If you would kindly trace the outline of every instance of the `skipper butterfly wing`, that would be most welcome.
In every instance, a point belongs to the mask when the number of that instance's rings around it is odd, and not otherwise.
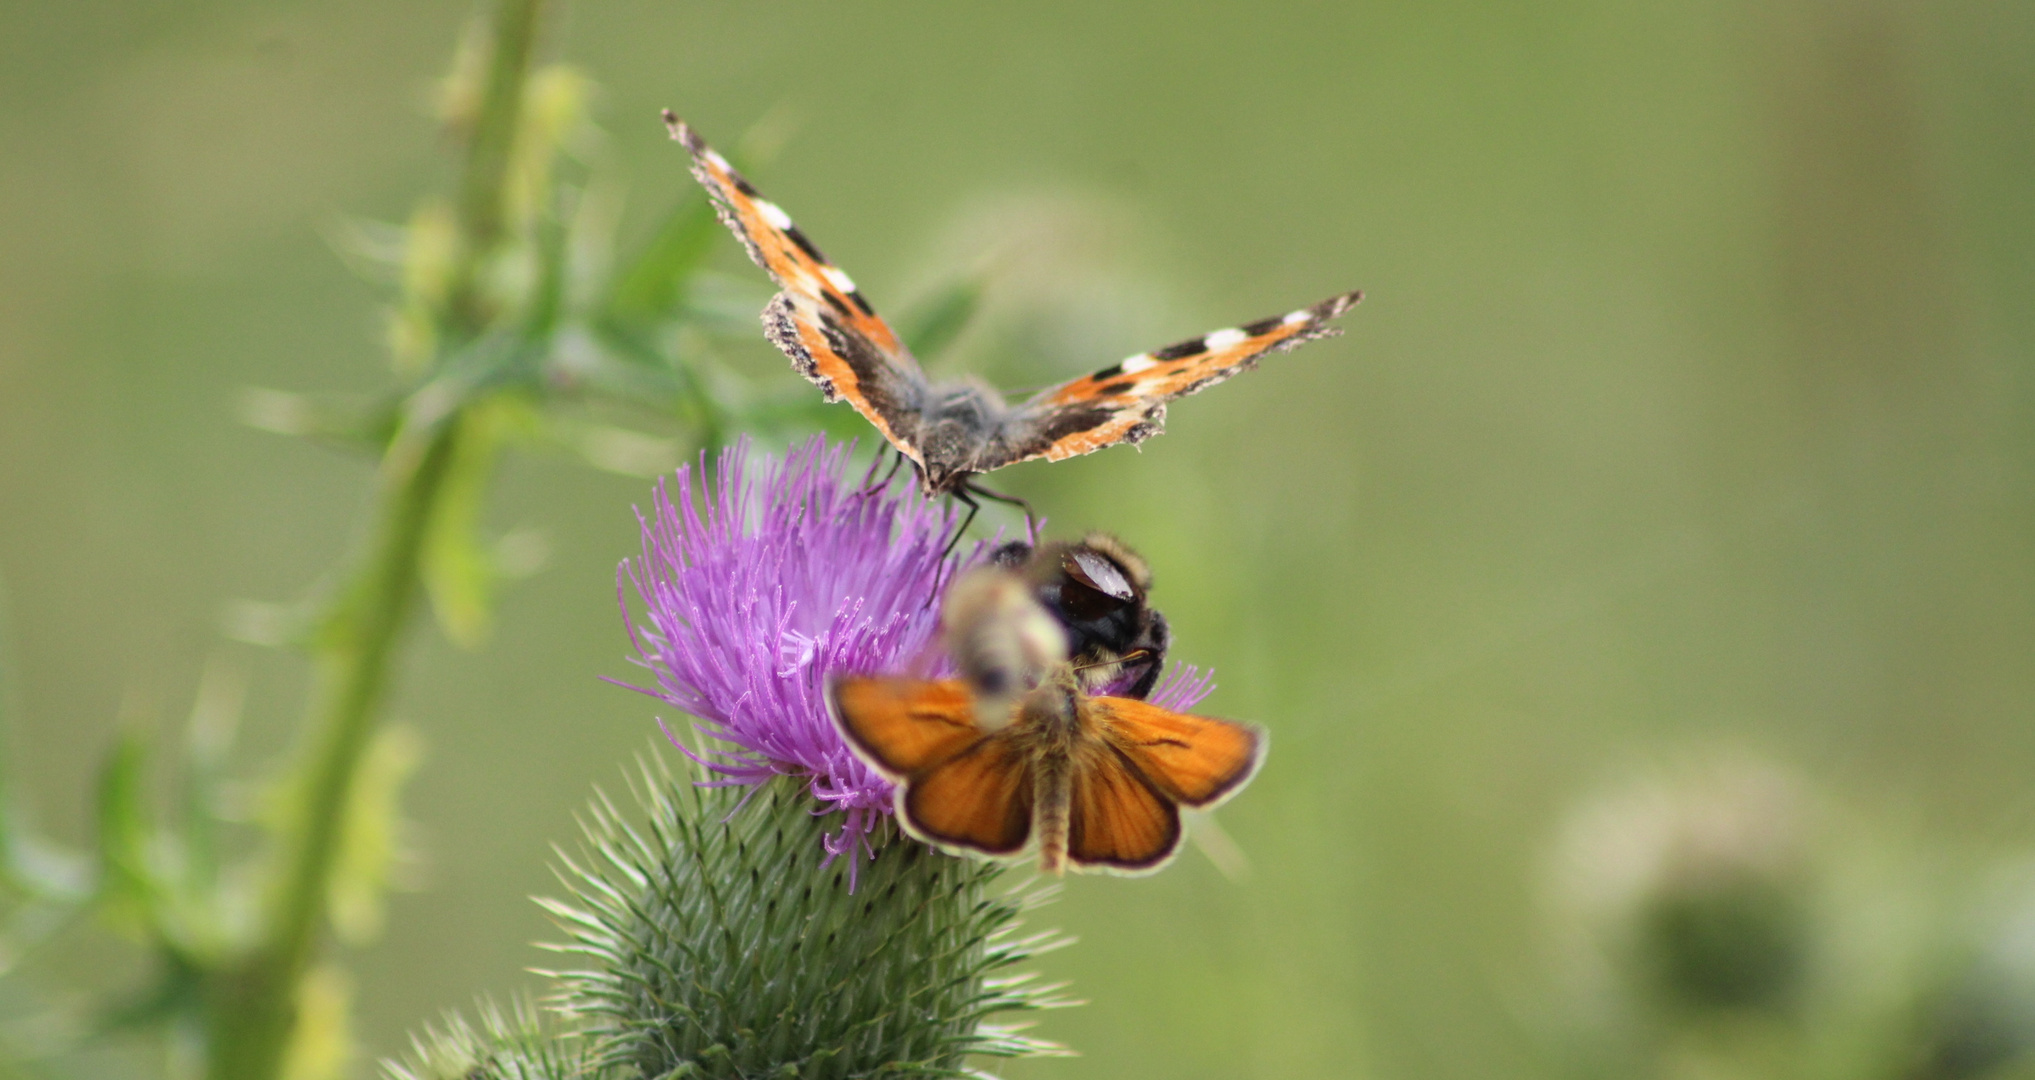
[[[1176,805],[1152,785],[1121,751],[1105,743],[1093,744],[1075,760],[1070,780],[1066,858],[1078,869],[1094,869],[1123,874],[1147,873],[1156,870],[1173,857],[1184,838]]]
[[[833,679],[827,698],[837,725],[863,758],[899,785],[896,807],[908,831],[931,843],[968,848],[990,856],[1012,856],[1023,850],[1030,837],[1033,812],[1032,769],[1020,745],[1010,737],[986,734],[975,725],[973,692],[960,680],[928,681],[908,678],[844,676]]]
[[[1166,796],[1189,807],[1204,808],[1217,804],[1247,783],[1263,759],[1267,733],[1256,725],[1174,712],[1142,700],[1099,696],[1087,703],[1104,740],[1131,762],[1141,774]]]

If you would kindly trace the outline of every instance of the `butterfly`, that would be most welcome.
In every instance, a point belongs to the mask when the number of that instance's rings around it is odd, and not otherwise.
[[[830,713],[852,749],[897,785],[895,808],[905,831],[933,845],[1008,860],[1036,848],[1041,871],[1057,874],[1067,869],[1134,875],[1156,871],[1175,855],[1184,837],[1179,807],[1210,807],[1233,795],[1249,781],[1263,759],[1267,735],[1254,725],[1175,712],[1142,700],[1088,694],[1077,666],[1066,659],[1064,631],[1038,603],[1029,583],[1006,570],[982,566],[957,579],[942,604],[947,643],[964,677],[937,681],[898,676],[834,676],[826,688]]]
[[[830,401],[846,400],[916,467],[926,494],[947,493],[974,508],[973,494],[1020,503],[975,484],[972,477],[1036,457],[1059,461],[1122,443],[1136,444],[1161,432],[1167,402],[1195,393],[1254,367],[1260,357],[1340,332],[1326,324],[1358,303],[1363,294],[1352,292],[1238,328],[1223,329],[1137,356],[1040,392],[1015,406],[996,390],[975,380],[929,383],[913,356],[847,275],[830,262],[779,206],[770,201],[668,109],[663,114],[671,135],[691,153],[693,173],[711,197],[721,218],[782,289],[762,312],[765,334]]]
[[[1148,563],[1119,539],[1106,532],[1092,532],[1076,543],[1048,543],[1035,547],[1022,541],[1011,541],[990,552],[989,563],[1012,571],[1033,585],[1037,601],[1058,620],[1068,636],[1068,657],[1083,673],[1085,687],[1093,692],[1116,685],[1121,696],[1145,699],[1162,672],[1171,632],[1165,616],[1146,602],[1152,579]]]

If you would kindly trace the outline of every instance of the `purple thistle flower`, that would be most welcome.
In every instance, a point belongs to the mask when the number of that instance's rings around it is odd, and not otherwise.
[[[1215,685],[1212,671],[1204,671],[1191,664],[1177,663],[1171,664],[1154,686],[1146,698],[1153,704],[1177,712],[1188,712],[1213,692]],[[1105,687],[1104,694],[1118,692],[1122,685]],[[1134,679],[1134,674],[1122,681],[1126,684]]]
[[[778,775],[802,775],[821,806],[815,813],[845,812],[842,829],[822,839],[830,858],[868,845],[868,835],[893,808],[893,787],[848,748],[826,712],[823,689],[830,674],[920,671],[936,677],[950,670],[935,646],[938,624],[937,590],[981,550],[942,557],[956,517],[906,483],[873,486],[873,478],[850,479],[846,474],[852,444],[830,448],[817,436],[779,460],[750,461],[747,439],[723,450],[710,481],[704,464],[679,470],[674,491],[660,481],[643,528],[643,553],[621,569],[644,603],[641,619],[623,615],[641,664],[655,675],[655,688],[632,687],[690,713],[699,732],[726,745],[704,758],[672,742],[723,778],[710,783],[756,785]],[[1180,711],[1190,708],[1212,688],[1208,676],[1176,664],[1152,695],[1152,701]]]

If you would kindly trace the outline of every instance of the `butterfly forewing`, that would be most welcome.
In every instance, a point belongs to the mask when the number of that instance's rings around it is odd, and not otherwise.
[[[1071,777],[1067,858],[1075,865],[1133,873],[1154,870],[1168,860],[1180,846],[1182,832],[1178,812],[1171,800],[1159,794],[1118,750],[1100,744],[1078,761]]]
[[[828,696],[838,727],[872,765],[894,778],[908,777],[957,756],[983,737],[973,719],[973,697],[965,683],[956,680],[930,681],[898,677],[841,676],[832,681]]]
[[[711,196],[722,220],[742,242],[753,259],[785,290],[764,312],[765,332],[807,378],[819,386],[829,401],[846,399],[894,444],[906,449],[916,435],[912,429],[923,379],[910,353],[842,270],[830,263],[781,208],[767,200],[692,129],[667,112],[666,123],[692,156],[694,175]]]
[[[1174,712],[1144,701],[1129,698],[1097,697],[1089,702],[1105,740],[1122,752],[1159,791],[1186,806],[1209,806],[1241,787],[1252,775],[1262,757],[1264,732],[1253,725]]]
[[[847,400],[892,446],[923,465],[923,455],[918,446],[919,403],[924,397],[922,382],[860,332],[844,324],[838,314],[824,309],[811,298],[788,291],[777,294],[762,314],[766,337],[792,361],[794,368],[821,388],[825,401]]]
[[[1195,393],[1252,368],[1262,356],[1340,332],[1326,324],[1361,301],[1361,292],[1350,292],[1308,307],[1242,327],[1219,330],[1132,358],[1045,391],[1023,406],[1020,420],[1032,434],[1023,442],[1024,456],[1061,460],[1124,442],[1136,443],[1161,431],[1167,402]]]
[[[991,856],[1010,856],[1021,852],[1030,838],[1034,805],[1032,761],[1016,740],[1007,734],[983,738],[962,754],[911,776],[898,797],[898,810],[909,832],[933,843],[967,848]]]

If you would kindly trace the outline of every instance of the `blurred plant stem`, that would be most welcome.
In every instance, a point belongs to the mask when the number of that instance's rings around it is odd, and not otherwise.
[[[502,238],[506,217],[506,187],[543,0],[502,0],[495,14],[489,46],[489,61],[481,107],[471,125],[460,191],[461,258],[454,263],[447,316],[450,328],[469,338],[485,324],[487,316],[479,304],[476,284],[486,258]]]
[[[295,1017],[296,988],[317,950],[348,800],[388,688],[390,663],[419,591],[418,559],[432,511],[442,491],[459,426],[456,418],[442,426],[412,465],[384,478],[377,533],[353,586],[342,595],[319,634],[318,678],[309,714],[305,757],[298,765],[290,827],[283,830],[279,867],[265,911],[261,937],[247,954],[223,971],[220,985],[208,1002],[212,1056],[208,1075],[223,1080],[260,1080],[277,1075]]]
[[[319,950],[344,828],[364,757],[387,697],[391,665],[421,590],[423,552],[446,492],[461,439],[468,433],[468,402],[456,403],[438,416],[416,396],[383,458],[371,535],[351,582],[337,593],[311,638],[317,670],[301,753],[289,784],[286,826],[278,830],[276,862],[254,941],[222,967],[206,1001],[209,1058],[207,1075],[217,1080],[267,1080],[280,1075],[297,1017],[298,988]],[[460,230],[438,342],[439,363],[482,333],[489,317],[477,283],[504,233],[506,186],[542,0],[504,0],[495,11],[482,104],[469,129],[458,216]]]

